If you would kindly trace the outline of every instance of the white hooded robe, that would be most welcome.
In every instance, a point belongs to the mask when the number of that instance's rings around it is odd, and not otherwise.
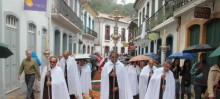
[[[135,66],[130,64],[126,66],[126,69],[127,73],[126,74],[128,75],[129,79],[130,86],[132,91],[132,95],[134,96],[138,94],[139,94],[138,85],[138,78],[140,71],[140,67],[139,69],[137,65],[137,67],[133,67]]]
[[[56,66],[57,67],[52,68],[51,71],[50,70],[52,80],[51,81],[51,85],[52,87],[51,86],[52,94],[52,99],[70,99],[70,97],[68,93],[67,87],[64,76],[63,72],[61,68]],[[44,88],[45,78],[47,70],[47,66],[46,65],[43,69],[41,78],[41,86],[40,99],[44,98],[43,97]]]
[[[125,73],[126,73],[126,70],[124,64],[120,63],[122,62],[117,61],[116,64],[115,68],[118,82],[119,94],[119,99],[133,99],[132,93],[131,90],[129,83],[128,78]],[[113,68],[114,64],[110,61],[108,61],[104,66],[101,73],[101,98],[99,99],[108,99],[109,95],[109,75]]]
[[[149,80],[148,82],[149,78],[149,74],[151,70],[151,69],[148,65],[144,67],[141,71],[139,78],[139,99],[144,99],[147,89],[148,84]],[[156,68],[155,66],[152,67],[153,71],[154,72],[155,72]]]
[[[149,83],[149,87],[148,85],[147,91],[145,95],[145,98],[143,99],[159,99],[161,80],[161,75],[163,74],[164,70],[164,68],[162,67],[156,70],[155,71],[151,78],[150,82]],[[166,73],[166,77],[165,79],[166,81],[165,90],[163,94],[163,99],[175,99],[175,82],[173,74],[170,70]]]
[[[65,68],[65,60],[67,64],[67,78],[69,90],[69,95],[73,95],[73,94],[78,97],[80,98],[78,99],[83,99],[82,94],[80,82],[78,70],[76,61],[75,60],[73,57],[69,56],[67,60],[64,58],[62,58],[59,62],[59,68],[60,66],[63,71],[64,74]]]
[[[88,64],[83,65],[85,66],[81,66],[81,69],[79,66],[79,72],[80,82],[82,90],[82,93],[89,94],[89,89],[92,89],[91,82],[91,70],[89,66],[88,65]]]

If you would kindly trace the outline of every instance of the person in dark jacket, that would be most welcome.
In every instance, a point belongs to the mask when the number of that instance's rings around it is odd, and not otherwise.
[[[189,59],[186,59],[184,62],[183,68],[182,66],[180,73],[180,76],[182,76],[181,85],[181,99],[184,99],[185,89],[186,88],[187,89],[187,93],[188,99],[191,99],[191,76],[190,72],[191,68],[191,63]]]
[[[207,62],[207,54],[205,53],[201,53],[200,57],[200,61],[194,64],[190,72],[191,72],[191,74],[194,78],[195,82],[194,80],[195,99],[201,99],[202,94],[205,94],[207,87],[208,76],[210,68],[210,66]]]
[[[180,93],[179,95],[180,90],[180,86],[179,75],[181,69],[180,66],[180,59],[179,58],[175,58],[172,64],[171,70],[172,70],[175,80],[175,95],[176,99],[179,99]]]

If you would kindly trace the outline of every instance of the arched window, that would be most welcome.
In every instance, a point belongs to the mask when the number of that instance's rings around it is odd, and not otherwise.
[[[72,53],[73,50],[72,45],[73,47],[72,43],[73,45],[72,36],[69,36],[69,51],[72,55],[73,51]]]
[[[63,35],[63,51],[67,51],[67,34],[65,32]]]
[[[87,49],[87,54],[90,54],[90,46],[88,46]]]
[[[168,35],[166,39],[166,43],[170,48],[171,49],[167,50],[166,57],[170,56],[172,54],[173,50],[173,36],[172,35]]]
[[[86,52],[86,47],[87,46],[83,45],[83,54],[87,53]]]
[[[59,55],[60,53],[61,41],[60,43],[61,34],[59,30],[55,30],[55,36],[54,43],[55,41],[54,45],[54,49],[55,55]]]
[[[154,41],[151,41],[150,44],[150,52],[153,53],[154,53]]]

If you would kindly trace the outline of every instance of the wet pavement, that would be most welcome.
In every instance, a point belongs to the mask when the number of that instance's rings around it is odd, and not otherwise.
[[[16,96],[9,96],[9,98],[7,99],[25,99],[26,95],[26,91],[25,93],[20,94]],[[40,95],[40,92],[35,92],[37,91],[34,92],[35,98],[35,99],[39,99]]]

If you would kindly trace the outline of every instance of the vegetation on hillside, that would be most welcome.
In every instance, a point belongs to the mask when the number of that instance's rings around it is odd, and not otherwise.
[[[117,9],[119,10],[120,14],[120,15],[132,18],[135,18],[136,16],[136,12],[133,7],[133,4],[135,3],[123,4],[118,4],[113,0],[91,0],[90,3],[94,9],[98,12],[104,13],[113,14],[114,10]]]

